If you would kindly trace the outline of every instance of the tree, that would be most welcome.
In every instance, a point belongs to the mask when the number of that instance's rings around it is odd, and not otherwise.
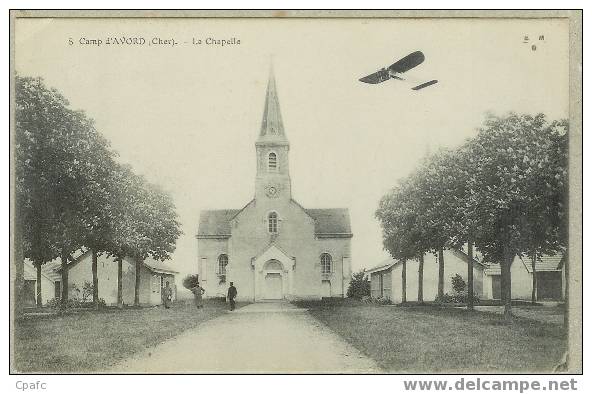
[[[58,246],[62,263],[62,295],[61,300],[63,308],[67,305],[68,297],[68,263],[71,259],[72,254],[83,246],[90,236],[98,232],[95,212],[99,211],[104,200],[100,194],[104,188],[101,182],[103,171],[97,170],[104,159],[109,156],[106,140],[97,132],[92,121],[81,111],[73,111],[65,108],[64,116],[52,139],[54,148],[52,160],[48,164],[52,178],[52,186],[46,198],[50,203],[55,214],[54,219],[54,227],[59,238]]]
[[[352,275],[352,279],[347,290],[347,297],[358,299],[360,299],[365,296],[370,296],[370,281],[366,278],[365,269],[357,272]]]
[[[533,244],[547,251],[559,250],[563,241],[560,223],[566,215],[566,202],[567,151],[560,148],[562,136],[565,132],[566,121],[548,123],[542,113],[534,116],[510,113],[507,117],[490,116],[473,140],[467,144],[470,164],[468,217],[479,226],[475,232],[475,242],[489,261],[500,262],[502,274],[502,291],[504,303],[504,317],[511,320],[511,265],[515,257],[533,251]],[[544,247],[534,240],[535,227],[537,233],[543,234]],[[546,216],[553,219],[540,220]]]
[[[527,214],[527,222],[525,226],[525,237],[530,240],[527,244],[525,255],[530,259],[533,268],[531,300],[534,304],[537,300],[537,278],[536,263],[543,254],[565,253],[567,247],[568,231],[568,217],[567,213],[568,199],[568,124],[566,120],[552,122],[550,126],[555,132],[550,135],[551,145],[547,148],[551,151],[549,156],[550,166],[540,167],[536,166],[533,170],[533,176],[529,179],[532,192],[533,190],[532,202],[529,206]],[[541,184],[551,184],[555,186],[549,193],[540,195],[537,191]]]
[[[53,182],[58,176],[56,169],[52,166],[57,148],[55,142],[59,134],[65,132],[62,121],[66,116],[67,101],[57,91],[46,88],[41,79],[16,77],[15,82],[15,127],[15,224],[21,243],[22,257],[31,259],[37,271],[36,302],[41,307],[41,266],[59,256],[59,235],[56,223],[56,212],[53,202],[46,197],[53,195]],[[19,260],[16,265],[23,264]]]
[[[407,300],[407,290],[406,292],[407,286],[406,287],[407,279],[407,270],[406,261],[404,258],[402,261],[402,270],[401,277],[402,293],[401,302],[406,304]]]
[[[525,254],[536,255],[537,251],[547,253],[560,250],[566,239],[567,153],[566,121],[547,122],[542,114],[536,116],[511,114],[502,118],[489,116],[476,137],[454,151],[442,151],[432,157],[420,171],[419,197],[423,199],[421,213],[432,248],[440,246],[460,248],[467,243],[468,265],[468,292],[467,309],[473,309],[473,249],[476,245],[491,262],[502,262],[502,285],[508,319],[511,307],[511,286],[510,267],[515,255]]]
[[[424,198],[422,213],[430,238],[431,249],[438,252],[440,265],[439,280],[439,295],[443,295],[444,264],[443,257],[443,250],[450,248],[461,249],[466,243],[468,248],[467,271],[468,288],[473,289],[473,243],[471,236],[477,225],[467,216],[470,200],[467,185],[471,171],[469,158],[464,147],[453,150],[442,150],[430,158],[428,165],[422,169],[422,177],[421,194]],[[466,306],[469,310],[473,309],[473,293],[469,292]]]
[[[402,260],[413,258],[419,258],[427,251],[441,254],[442,249],[468,247],[468,310],[473,308],[473,248],[477,247],[487,261],[501,263],[503,296],[506,319],[511,318],[511,265],[516,255],[557,252],[565,249],[567,236],[567,121],[547,122],[542,114],[534,116],[510,114],[505,117],[489,116],[475,138],[455,150],[439,152],[422,163],[419,168],[382,199],[376,214],[383,227],[383,245],[394,257]],[[418,296],[422,295],[420,280]],[[440,265],[443,270],[443,259],[439,258]]]
[[[113,235],[115,231],[115,211],[114,206],[117,204],[112,175],[117,165],[113,159],[114,154],[109,149],[105,141],[103,145],[95,149],[94,165],[89,168],[86,175],[92,181],[87,184],[86,188],[83,192],[86,210],[85,215],[87,228],[82,239],[82,244],[90,249],[92,258],[92,300],[96,310],[99,306],[99,286],[97,268],[98,256],[109,251],[114,248],[113,242]]]
[[[146,212],[141,208],[146,206],[144,189],[146,183],[143,178],[134,174],[131,167],[117,164],[113,168],[109,178],[112,195],[111,211],[112,225],[112,231],[106,251],[107,255],[115,258],[118,267],[117,292],[117,303],[119,308],[123,308],[123,288],[122,284],[123,268],[123,258],[133,258],[140,253],[141,240],[145,238],[143,234],[149,232],[149,226],[146,222]],[[139,275],[139,270],[136,264],[136,270]]]
[[[467,278],[468,285],[467,292],[467,310],[474,310],[474,277],[473,273],[474,265],[473,248],[473,244],[470,240],[467,245]]]
[[[452,287],[454,291],[457,295],[460,294],[464,293],[467,288],[467,285],[461,275],[457,274],[455,274],[451,279]]]
[[[449,192],[447,183],[442,178],[444,170],[448,168],[449,152],[442,150],[434,154],[425,158],[419,167],[414,176],[416,184],[414,200],[418,218],[423,233],[424,247],[426,251],[436,254],[439,267],[438,274],[438,292],[437,297],[441,299],[444,295],[444,249],[448,248],[449,238],[445,227],[450,218],[443,216],[448,212],[442,209],[442,204],[447,197]],[[423,254],[420,258],[420,265],[423,265]],[[422,267],[419,271],[423,271]]]
[[[449,237],[446,226],[451,218],[445,215],[449,213],[443,206],[450,194],[449,186],[446,171],[449,167],[450,152],[441,150],[435,154],[427,157],[417,171],[416,178],[417,185],[415,198],[421,225],[424,235],[425,248],[430,252],[437,254],[438,268],[438,292],[437,297],[441,299],[444,295],[444,269],[445,263],[443,250],[449,247]]]
[[[417,198],[418,188],[418,180],[415,172],[409,177],[399,182],[399,185],[382,198],[375,215],[381,222],[383,229],[383,245],[393,258],[405,262],[412,259],[419,259],[418,276],[418,302],[423,303],[423,256],[429,249],[428,237],[425,232],[420,213],[421,209]],[[402,274],[402,282],[406,282],[406,274]],[[403,272],[407,271],[405,266]]]
[[[24,260],[23,253],[22,230],[22,225],[14,222],[12,244],[13,248],[12,257],[12,261],[14,261],[15,269],[14,277],[11,290],[13,295],[13,315],[15,319],[21,317],[23,313],[24,303],[24,296],[23,292],[24,282]],[[15,207],[20,204],[15,202]]]
[[[463,178],[455,164],[458,152],[442,150],[424,159],[420,166],[385,197],[381,201],[377,214],[383,225],[383,243],[393,256],[403,261],[414,258],[419,260],[418,278],[419,276],[418,300],[423,301],[423,256],[427,251],[438,255],[439,272],[438,279],[438,297],[444,296],[444,249],[457,246],[465,236],[465,225],[464,214],[459,204],[464,194]],[[406,275],[404,268],[402,276]],[[406,277],[401,279],[406,283]]]
[[[17,222],[24,237],[23,242],[24,256],[30,258],[37,267],[37,291],[40,295],[41,265],[57,257],[62,260],[62,305],[66,305],[68,298],[68,266],[72,253],[84,245],[92,250],[93,300],[98,307],[97,255],[114,248],[115,219],[113,214],[116,198],[111,181],[116,170],[115,153],[110,150],[108,143],[94,127],[94,122],[81,111],[70,110],[68,101],[54,89],[48,89],[40,78],[17,78],[16,190]]]
[[[170,258],[176,247],[176,242],[178,238],[182,233],[173,201],[170,195],[156,185],[147,184],[147,199],[150,209],[149,221],[151,225],[148,233],[150,242],[148,254],[153,258],[162,261]],[[136,268],[136,285],[135,300],[138,305],[139,301],[139,267]],[[138,256],[142,263],[145,258],[145,254],[138,254]],[[142,252],[147,250],[143,248]]]
[[[109,182],[112,192],[112,210],[111,215],[113,220],[110,240],[110,244],[106,252],[108,256],[114,257],[118,267],[117,284],[117,303],[119,308],[123,308],[123,288],[122,284],[123,266],[123,259],[135,253],[134,245],[136,240],[139,236],[137,227],[135,221],[138,214],[136,207],[139,203],[143,180],[134,174],[130,166],[126,166],[118,164],[114,166],[109,178]]]
[[[438,296],[437,294],[438,299],[442,299],[444,295],[444,276],[445,272],[444,267],[444,253],[443,249],[439,249],[438,254],[438,264],[439,268],[438,277]]]
[[[93,302],[98,308],[97,256],[103,253],[116,257],[119,264],[118,298],[121,304],[121,260],[128,256],[136,258],[139,287],[139,268],[148,254],[158,259],[169,258],[180,232],[173,203],[168,195],[137,176],[130,169],[115,163],[115,153],[110,150],[109,144],[94,127],[94,122],[81,111],[70,110],[68,101],[54,89],[48,89],[40,78],[22,78],[16,77],[16,175],[15,180],[16,232],[22,239],[23,257],[30,258],[37,268],[37,302],[41,304],[41,265],[57,257],[61,257],[62,287],[61,304],[65,307],[68,300],[68,264],[74,252],[84,246],[92,250]]]
[[[180,227],[172,200],[169,195],[157,187],[146,182],[142,177],[134,175],[129,168],[120,167],[114,176],[115,184],[119,185],[117,203],[114,216],[116,229],[112,247],[108,253],[116,257],[118,264],[118,302],[121,306],[121,263],[123,258],[130,257],[135,261],[135,282],[134,305],[139,307],[140,303],[139,293],[141,281],[141,270],[144,260],[150,256],[158,260],[169,259],[175,248],[176,241],[181,233]]]

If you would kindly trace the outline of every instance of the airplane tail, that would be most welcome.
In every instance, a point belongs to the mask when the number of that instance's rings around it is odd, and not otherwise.
[[[437,80],[430,80],[432,81],[425,82],[412,88],[412,90],[420,90],[427,87],[437,83],[439,81]]]

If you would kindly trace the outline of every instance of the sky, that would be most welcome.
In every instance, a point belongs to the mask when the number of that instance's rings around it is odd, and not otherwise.
[[[458,146],[475,134],[487,111],[502,115],[508,112],[544,113],[551,119],[568,117],[569,78],[568,24],[558,19],[272,19],[125,19],[17,19],[15,26],[15,69],[21,76],[41,76],[48,86],[58,89],[70,102],[72,109],[83,109],[118,153],[120,162],[131,164],[135,171],[169,192],[174,199],[183,231],[170,264],[181,272],[180,277],[197,271],[197,241],[195,237],[200,210],[241,208],[254,196],[255,174],[255,141],[259,131],[269,70],[273,65],[286,135],[290,142],[290,168],[293,198],[306,208],[349,207],[352,229],[352,269],[374,267],[389,256],[382,248],[381,228],[374,216],[380,198],[417,166],[427,151]],[[420,91],[409,90],[414,84],[393,80],[377,85],[366,85],[357,79],[387,66],[416,49],[424,52],[425,62],[404,75],[418,83],[437,78],[438,84]],[[104,44],[108,37],[144,37],[146,45],[117,46]],[[239,45],[205,45],[206,38],[241,40]],[[155,38],[176,40],[177,45],[147,45]],[[80,44],[80,40],[103,40],[101,46]],[[525,34],[531,42],[523,43]]]

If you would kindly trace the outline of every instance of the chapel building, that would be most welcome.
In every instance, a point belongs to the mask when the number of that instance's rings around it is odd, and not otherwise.
[[[197,237],[199,279],[207,297],[224,296],[231,280],[238,289],[238,300],[256,301],[273,300],[320,299],[324,297],[345,297],[351,277],[351,254],[350,247],[352,234],[348,209],[343,208],[321,209],[306,209],[292,198],[289,168],[289,143],[284,130],[274,75],[270,72],[260,132],[255,144],[257,162],[254,198],[241,209],[202,210],[200,216]]]

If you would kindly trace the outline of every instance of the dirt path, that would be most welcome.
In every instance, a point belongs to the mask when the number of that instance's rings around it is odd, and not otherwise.
[[[373,361],[363,355],[327,327],[309,315],[306,311],[285,303],[256,303],[211,320],[168,341],[144,352],[113,367],[112,372],[137,373],[234,373],[380,373],[380,369]]]

